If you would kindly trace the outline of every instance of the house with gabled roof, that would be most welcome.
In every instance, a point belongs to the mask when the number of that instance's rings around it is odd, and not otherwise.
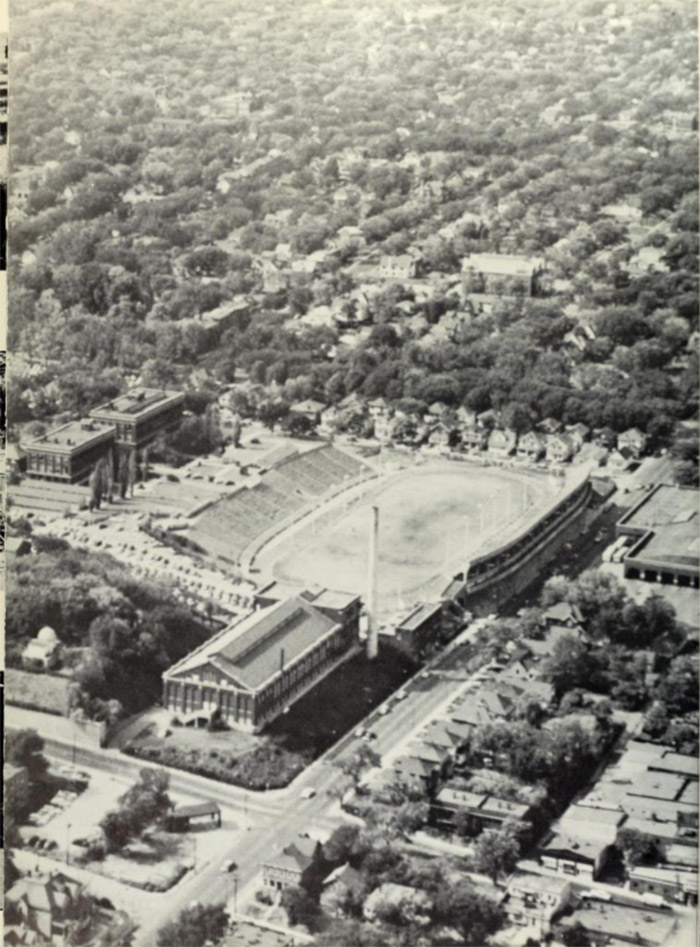
[[[275,855],[266,860],[263,864],[263,885],[280,890],[292,886],[306,886],[321,869],[323,852],[321,844],[317,840],[307,837],[300,836]]]
[[[567,434],[554,434],[547,439],[546,450],[546,457],[548,461],[562,463],[570,460],[573,456],[575,452],[573,441]]]
[[[617,439],[617,446],[620,451],[624,449],[631,451],[635,458],[639,457],[645,449],[647,441],[646,435],[637,428],[631,428],[620,434]]]
[[[81,907],[85,894],[84,884],[60,872],[46,874],[40,873],[28,874],[18,880],[5,895],[5,908],[11,908],[21,916],[24,926],[41,938],[40,943],[61,945],[69,943],[71,923],[80,917]]]
[[[505,457],[514,453],[517,445],[517,436],[513,431],[497,429],[494,429],[489,436],[488,441],[488,448],[489,452],[497,456]]]
[[[528,431],[519,438],[517,449],[517,456],[526,457],[534,461],[538,460],[544,456],[546,451],[546,440],[544,436],[538,432],[534,431]]]

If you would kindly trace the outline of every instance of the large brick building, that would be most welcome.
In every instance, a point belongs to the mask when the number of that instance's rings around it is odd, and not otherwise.
[[[471,254],[464,259],[462,265],[462,277],[465,291],[469,293],[522,296],[534,296],[538,287],[537,282],[544,270],[544,259],[512,255],[483,253],[485,254]]]
[[[330,616],[300,595],[256,612],[245,619],[224,629],[163,674],[163,702],[168,709],[186,719],[208,717],[218,709],[223,720],[233,728],[256,733],[325,677],[359,648],[359,621],[343,622]]]
[[[177,426],[182,416],[184,394],[176,392],[144,388],[136,388],[91,411],[89,417],[113,426],[116,432],[116,442],[118,446],[140,450],[152,443],[161,433],[171,430]]]
[[[28,477],[74,484],[86,482],[99,460],[109,456],[115,444],[115,428],[113,424],[91,419],[70,422],[22,445],[26,455],[26,472]]]

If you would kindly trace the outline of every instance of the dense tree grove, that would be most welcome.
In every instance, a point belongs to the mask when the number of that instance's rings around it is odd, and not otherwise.
[[[697,189],[697,140],[691,124],[695,103],[695,10],[689,5],[618,3],[615,15],[595,1],[567,8],[554,0],[520,9],[517,17],[495,15],[488,5],[444,2],[421,12],[401,3],[269,3],[204,1],[194,24],[180,7],[127,0],[106,10],[90,2],[74,6],[46,31],[28,3],[12,15],[17,47],[12,105],[20,119],[12,139],[12,168],[31,177],[27,204],[13,211],[11,346],[27,357],[16,364],[9,394],[12,423],[86,409],[138,375],[150,382],[188,386],[195,365],[217,386],[244,370],[256,388],[247,409],[273,419],[269,407],[312,396],[334,404],[350,392],[423,406],[434,402],[505,411],[521,433],[545,416],[620,431],[635,425],[648,432],[652,448],[670,443],[676,422],[693,414],[697,404]],[[486,315],[474,311],[461,285],[460,262],[472,250],[545,255],[549,279],[534,300],[503,299]],[[241,296],[250,303],[250,318],[212,348],[201,323],[202,315]],[[423,264],[422,280],[374,280],[367,275],[382,255],[416,251]],[[693,453],[680,446],[679,479],[697,481]],[[337,318],[324,324],[304,321],[306,314],[331,305]],[[364,321],[374,331],[342,345],[343,331]],[[586,328],[586,344],[570,343],[571,333]],[[279,286],[268,281],[270,266],[283,273]],[[68,36],[74,56],[61,54]]]
[[[172,602],[170,590],[155,584],[134,579],[128,570],[106,554],[97,555],[68,548],[65,542],[34,537],[38,554],[18,560],[8,584],[6,634],[8,665],[18,666],[23,648],[41,627],[48,624],[55,628],[78,685],[77,703],[92,717],[105,719],[122,708],[131,712],[148,704],[159,690],[161,672],[202,642],[212,631],[198,624],[189,611]]]

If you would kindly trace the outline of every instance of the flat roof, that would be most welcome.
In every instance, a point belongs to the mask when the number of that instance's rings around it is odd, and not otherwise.
[[[663,753],[661,757],[649,763],[650,770],[673,773],[688,776],[697,780],[699,763],[698,758],[676,753],[671,751]],[[697,793],[697,787],[693,790]]]
[[[319,607],[342,610],[359,599],[358,595],[345,591],[328,589],[324,587],[310,586],[305,586],[282,580],[273,580],[255,592],[256,597],[272,598],[279,601],[285,598],[298,596]]]
[[[648,907],[637,909],[628,904],[622,904],[591,900],[586,902],[571,914],[561,918],[559,923],[568,928],[579,922],[590,932],[607,934],[616,942],[620,941],[635,943],[665,943],[675,928],[677,920],[673,914],[654,910]]]
[[[432,617],[438,612],[442,612],[442,604],[440,602],[432,604],[426,603],[420,605],[403,620],[397,627],[397,629],[411,631],[418,629],[427,620]]]
[[[136,420],[152,412],[183,401],[185,395],[179,392],[140,387],[133,389],[94,409],[90,413],[90,417],[98,417],[121,418],[131,420]]]
[[[700,535],[697,514],[691,520],[660,526],[643,538],[630,550],[629,558],[643,560],[650,563],[698,569],[700,565]]]
[[[641,796],[646,798],[673,801],[678,798],[687,781],[687,777],[678,775],[674,773],[661,773],[648,770],[636,777],[627,794],[633,796]]]
[[[544,267],[544,259],[539,257],[529,257],[517,255],[495,254],[470,254],[464,260],[462,266],[464,270],[472,268],[500,275],[521,276],[530,277],[534,271]]]
[[[281,669],[283,658],[285,668],[338,625],[301,598],[297,596],[256,612],[239,622],[224,629],[202,646],[171,667],[165,674],[169,677],[186,675],[207,664],[211,663],[235,683],[255,691]]]
[[[643,531],[673,524],[686,523],[695,518],[696,534],[698,529],[697,523],[699,492],[696,488],[659,484],[641,498],[620,520],[618,525],[635,528]]]
[[[34,449],[63,451],[68,450],[77,450],[85,447],[93,442],[101,440],[107,435],[115,432],[114,426],[96,420],[92,419],[74,420],[67,423],[25,443],[24,448],[29,451]]]
[[[573,858],[577,856],[595,862],[603,851],[615,842],[615,832],[608,838],[591,838],[572,833],[555,831],[549,840],[541,850],[542,854],[570,854]]]

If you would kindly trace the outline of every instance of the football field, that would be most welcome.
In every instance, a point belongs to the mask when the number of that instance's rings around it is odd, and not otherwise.
[[[362,495],[351,500],[338,499],[331,509],[274,541],[256,560],[262,573],[277,579],[303,584],[316,584],[366,595],[368,580],[368,554],[373,505],[379,508],[378,565],[378,606],[384,616],[423,600],[435,600],[455,572],[462,571],[469,558],[504,539],[516,530],[519,521],[552,498],[562,487],[555,478],[525,472],[435,460],[394,474],[370,485]]]

